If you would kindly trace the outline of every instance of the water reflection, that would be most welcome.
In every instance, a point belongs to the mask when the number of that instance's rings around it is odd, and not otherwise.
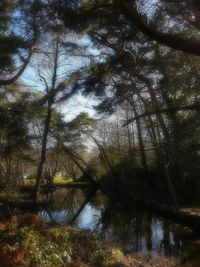
[[[157,254],[165,256],[183,256],[188,253],[188,248],[193,237],[192,232],[188,229],[147,212],[142,211],[134,207],[130,211],[122,207],[117,203],[109,201],[110,200],[97,191],[94,196],[92,192],[77,190],[68,190],[62,189],[56,191],[53,196],[52,206],[47,210],[42,210],[38,213],[49,223],[66,224],[71,223],[80,228],[90,230],[94,232],[98,232],[100,236],[109,242],[119,246],[123,249],[125,253],[143,252],[150,251],[154,254]]]
[[[105,239],[113,243],[120,245],[124,249],[125,253],[140,252],[152,251],[155,254],[160,254],[165,255],[176,256],[180,253],[180,249],[182,246],[182,240],[175,228],[175,225],[153,215],[149,213],[141,212],[140,210],[134,209],[130,211],[125,210],[116,204],[112,204],[106,209],[104,211],[101,218],[103,227],[101,234]]]

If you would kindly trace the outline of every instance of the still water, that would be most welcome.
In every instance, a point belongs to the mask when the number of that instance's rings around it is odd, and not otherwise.
[[[92,197],[88,197],[88,193],[78,189],[66,190],[68,189],[61,189],[54,192],[52,205],[48,209],[39,211],[39,215],[48,223],[59,224],[72,224],[81,229],[85,229],[96,233],[108,242],[121,247],[122,250],[127,254],[138,252],[151,252],[155,255],[160,255],[170,257],[190,257],[190,253],[194,259],[200,253],[199,239],[189,228],[167,220],[149,212],[142,211],[134,207],[127,209],[122,207],[117,203],[112,202],[105,196],[99,192],[95,193]],[[199,261],[199,265],[194,266],[200,266],[200,259]]]

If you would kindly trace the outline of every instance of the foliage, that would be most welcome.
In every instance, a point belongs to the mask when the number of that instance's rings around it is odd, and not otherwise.
[[[2,225],[0,232],[0,240],[2,249],[0,253],[0,257],[7,257],[7,264],[16,264],[15,266],[62,266],[66,264],[70,266],[76,266],[75,264],[90,266],[98,266],[107,267],[122,266],[126,267],[131,263],[131,258],[127,260],[119,248],[110,247],[104,244],[95,236],[89,233],[70,227],[56,227],[50,228],[44,225],[42,227],[35,223],[40,219],[35,215],[26,214],[21,218],[15,218],[15,223]],[[27,217],[32,217],[32,225],[26,226],[27,222]],[[23,219],[23,226],[18,222]]]

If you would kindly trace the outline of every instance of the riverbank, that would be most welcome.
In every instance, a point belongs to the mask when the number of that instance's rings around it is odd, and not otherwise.
[[[46,207],[39,204],[41,203],[34,203],[39,206],[31,210],[32,204],[26,201],[26,194],[22,200],[23,194],[11,193],[4,195],[7,199],[1,207],[4,207],[6,212],[10,211],[8,216],[16,219],[15,215],[20,218],[20,222],[16,228],[18,236],[22,235],[20,229],[28,226],[27,231],[32,232],[32,225],[22,225],[21,221],[25,221],[21,214],[28,212],[33,212],[41,216],[48,225],[44,225],[44,230],[48,232],[57,229],[62,232],[69,232],[74,228],[65,226],[73,221],[73,225],[79,228],[78,232],[86,232],[82,229],[95,233],[98,229],[98,233],[101,240],[97,238],[105,251],[115,246],[124,258],[124,264],[139,258],[139,262],[152,258],[151,253],[145,254],[150,251],[155,255],[162,255],[166,257],[175,258],[188,263],[199,255],[199,248],[197,234],[187,227],[177,224],[175,220],[167,220],[165,216],[157,217],[156,212],[151,212],[150,207],[145,212],[145,207],[138,203],[130,203],[129,207],[112,200],[98,191],[88,200],[88,191],[76,189],[66,189],[62,188],[54,192],[51,205]],[[43,239],[39,228],[34,235],[39,236],[39,240]],[[171,267],[189,266],[193,267],[197,265],[182,265],[168,265]],[[148,265],[145,263],[144,267],[149,267],[166,266],[164,265]],[[23,202],[25,204],[25,209],[20,209],[19,203]],[[163,258],[154,258],[152,259],[163,262]],[[16,224],[16,220],[12,220],[8,224]],[[136,265],[120,265],[116,267],[123,266],[138,266]],[[129,256],[125,258],[122,251]],[[87,266],[94,266],[89,262]],[[95,265],[99,267],[108,265]],[[140,254],[132,254],[136,252],[140,252]],[[67,265],[70,266],[81,266],[79,265]],[[60,247],[60,242],[56,246]],[[42,202],[42,194],[40,200]],[[45,196],[43,200],[47,200]],[[12,202],[14,206],[10,205]],[[33,243],[35,242],[31,237]]]
[[[63,267],[61,266],[71,267],[127,267],[131,266],[136,267],[146,267],[150,266],[159,267],[168,267],[175,266],[175,260],[158,257],[154,257],[150,254],[137,254],[130,256],[125,256],[120,249],[102,241],[96,236],[88,232],[71,227],[63,226],[47,226],[39,216],[31,214],[27,214],[19,216],[13,216],[9,222],[0,224],[0,267],[33,267]]]

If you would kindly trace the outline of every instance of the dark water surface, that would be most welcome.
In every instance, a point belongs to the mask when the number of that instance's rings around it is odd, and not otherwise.
[[[64,225],[71,223],[81,229],[85,229],[99,234],[102,238],[111,243],[121,247],[125,253],[145,252],[149,251],[156,255],[160,255],[170,257],[178,257],[184,259],[196,259],[196,257],[200,257],[200,248],[199,244],[200,237],[197,237],[189,228],[155,215],[148,211],[142,211],[133,206],[132,208],[128,210],[122,207],[117,203],[113,203],[105,196],[98,192],[87,201],[88,193],[78,189],[59,189],[53,193],[53,205],[47,210],[40,210],[39,213],[47,223],[60,224]],[[200,266],[200,260],[199,258],[197,265],[190,265],[193,266]]]

